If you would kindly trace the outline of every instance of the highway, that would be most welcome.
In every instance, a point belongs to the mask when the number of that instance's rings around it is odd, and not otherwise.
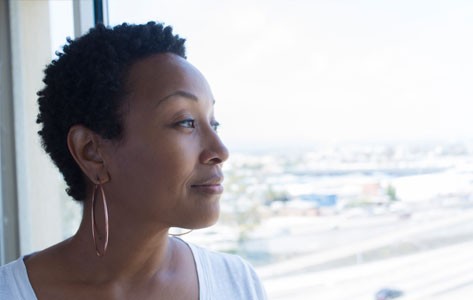
[[[375,299],[375,293],[383,288],[393,288],[403,291],[403,296],[398,298],[403,300],[422,299],[445,299],[466,300],[473,299],[473,241],[469,240],[450,244],[446,243],[433,249],[427,249],[416,251],[412,253],[374,261],[335,267],[324,270],[314,270],[317,265],[345,257],[353,256],[357,253],[369,251],[397,241],[423,236],[434,235],[438,232],[460,227],[470,228],[473,221],[473,212],[467,210],[461,214],[434,219],[429,222],[412,222],[384,234],[361,240],[357,242],[351,242],[347,245],[305,254],[277,263],[256,268],[262,278],[269,295],[269,299],[279,300],[314,299],[333,300],[338,299],[358,299],[362,300]],[[304,243],[305,238],[301,237],[300,244]]]
[[[266,278],[264,282],[270,299],[279,300],[314,299],[335,300],[358,299],[362,300],[373,299],[376,292],[382,288],[394,288],[402,290],[405,294],[398,299],[453,299],[457,300],[473,298],[473,242],[461,244],[392,259],[318,272],[312,272],[272,278]]]

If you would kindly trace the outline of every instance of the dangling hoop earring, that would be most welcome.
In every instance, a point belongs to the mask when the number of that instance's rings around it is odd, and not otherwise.
[[[193,229],[189,229],[188,231],[181,233],[175,234],[169,233],[169,236],[176,237],[177,237],[189,234],[190,233],[194,230]]]
[[[95,185],[94,190],[92,197],[91,209],[92,227],[92,235],[94,243],[97,256],[102,257],[104,256],[108,246],[109,233],[109,229],[108,210],[105,194],[101,183]],[[100,252],[97,242],[96,237],[99,234],[96,234],[97,228],[97,224],[95,220],[95,197],[98,188],[100,188],[102,199],[104,210],[105,232],[105,239],[102,252]],[[100,241],[100,236],[99,239]]]

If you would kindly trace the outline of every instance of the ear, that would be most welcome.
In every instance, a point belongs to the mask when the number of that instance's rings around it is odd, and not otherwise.
[[[67,142],[70,153],[83,172],[89,179],[92,182],[96,184],[108,182],[110,178],[107,170],[104,158],[101,151],[102,138],[97,134],[88,128],[82,125],[74,125],[69,130],[67,138]]]

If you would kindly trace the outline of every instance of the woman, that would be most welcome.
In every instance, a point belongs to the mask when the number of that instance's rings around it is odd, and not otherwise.
[[[238,257],[208,251],[168,235],[169,227],[193,229],[206,227],[215,223],[219,214],[219,197],[223,193],[221,164],[228,158],[228,152],[216,133],[218,125],[213,112],[214,100],[209,85],[199,71],[185,60],[184,40],[173,34],[171,28],[151,22],[145,25],[122,25],[110,28],[99,25],[84,36],[68,43],[62,54],[45,69],[44,88],[38,93],[40,133],[45,149],[62,173],[68,186],[68,194],[84,204],[81,226],[73,237],[47,249],[19,259],[0,268],[0,299],[7,299],[209,299],[265,299],[265,293],[253,269]]]

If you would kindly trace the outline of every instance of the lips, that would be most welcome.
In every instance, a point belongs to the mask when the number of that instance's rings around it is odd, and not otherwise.
[[[202,180],[199,180],[195,183],[191,185],[192,189],[201,193],[210,194],[222,194],[224,189],[222,185],[223,180],[223,176],[219,174],[216,175],[212,176]]]

